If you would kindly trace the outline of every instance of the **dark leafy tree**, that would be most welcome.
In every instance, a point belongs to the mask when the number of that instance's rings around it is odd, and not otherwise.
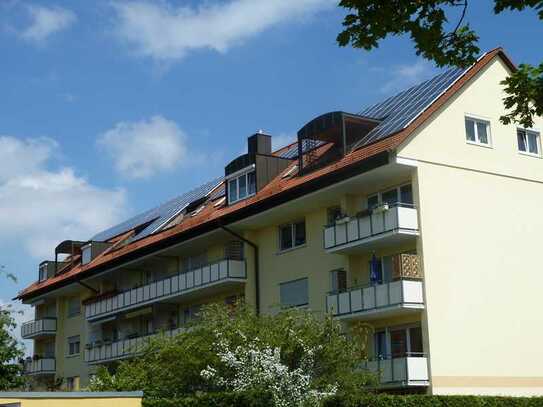
[[[5,391],[20,388],[24,383],[24,379],[22,375],[22,366],[18,361],[24,355],[20,343],[12,336],[11,332],[16,326],[13,316],[14,311],[10,305],[0,305],[0,391]],[[9,273],[7,273],[4,266],[0,266],[0,276],[6,276],[11,280],[16,281],[15,276]]]
[[[371,50],[378,47],[380,41],[391,35],[409,35],[414,43],[417,54],[435,62],[438,67],[450,66],[467,67],[475,63],[480,52],[477,33],[465,22],[470,0],[341,0],[339,6],[349,10],[343,22],[344,30],[336,37],[339,45]],[[518,69],[502,82],[508,95],[503,101],[508,113],[499,119],[505,124],[516,123],[532,128],[534,117],[543,115],[543,63],[538,66],[521,64]],[[531,9],[538,11],[539,18],[543,21],[543,0],[494,0],[495,15],[507,11],[520,11]]]

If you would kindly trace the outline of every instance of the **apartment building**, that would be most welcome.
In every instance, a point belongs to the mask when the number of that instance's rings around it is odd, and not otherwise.
[[[23,338],[34,338],[34,356],[25,366],[38,388],[61,378],[68,390],[85,386],[96,367],[134,356],[150,336],[162,332],[173,336],[198,315],[201,304],[218,301],[230,303],[242,298],[262,313],[274,312],[283,307],[300,307],[332,315],[343,323],[347,332],[356,321],[368,322],[374,329],[367,369],[379,372],[382,390],[437,394],[543,395],[543,353],[537,347],[543,340],[543,319],[536,300],[543,284],[539,254],[543,224],[543,168],[540,117],[533,129],[501,124],[503,89],[500,83],[515,67],[501,48],[486,53],[469,69],[452,69],[355,114],[334,111],[312,119],[299,130],[297,142],[272,152],[270,136],[260,132],[248,138],[248,151],[226,165],[223,176],[84,241],[64,241],[56,247],[54,260],[39,265],[39,280],[19,293],[17,298],[35,307],[35,320],[22,325]]]

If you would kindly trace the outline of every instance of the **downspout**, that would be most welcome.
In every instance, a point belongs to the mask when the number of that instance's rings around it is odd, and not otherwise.
[[[240,240],[252,247],[254,251],[255,261],[255,267],[254,265],[255,273],[255,303],[256,314],[259,315],[260,313],[260,299],[259,276],[259,249],[257,245],[251,241],[245,238],[224,225],[220,225],[220,228]]]

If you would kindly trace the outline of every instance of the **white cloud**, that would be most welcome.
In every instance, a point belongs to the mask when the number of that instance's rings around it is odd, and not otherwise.
[[[275,151],[292,143],[297,140],[297,136],[296,133],[280,133],[280,134],[276,136],[272,136],[272,151]]]
[[[30,5],[26,7],[31,20],[30,25],[19,34],[25,40],[32,42],[40,43],[44,41],[53,34],[59,32],[68,28],[76,22],[77,16],[70,10],[55,6],[49,7]]]
[[[0,247],[19,241],[28,254],[41,259],[51,258],[55,245],[65,239],[88,239],[99,230],[110,226],[123,217],[126,204],[125,191],[101,188],[90,184],[87,180],[76,175],[73,168],[47,169],[58,147],[57,143],[48,138],[24,139],[7,136],[0,136],[0,209]]]
[[[435,71],[435,67],[426,60],[420,59],[416,63],[412,64],[399,65],[391,69],[391,78],[387,81],[384,84],[380,89],[382,93],[388,93],[400,91],[430,78]]]
[[[125,178],[136,179],[149,178],[157,173],[171,170],[180,165],[194,161],[193,155],[189,157],[187,145],[187,138],[184,132],[178,127],[176,123],[161,116],[154,116],[147,120],[132,122],[119,122],[111,129],[102,134],[98,140],[98,144],[103,147],[114,161],[117,172]]]
[[[205,2],[201,6],[194,8],[188,6],[175,7],[165,2],[154,3],[140,0],[127,2],[115,2],[114,7],[117,14],[115,32],[121,40],[135,47],[137,54],[161,61],[169,61],[182,58],[191,51],[199,49],[209,49],[222,53],[269,28],[290,19],[306,17],[317,11],[336,4],[336,0],[270,0],[266,1],[240,0]]]

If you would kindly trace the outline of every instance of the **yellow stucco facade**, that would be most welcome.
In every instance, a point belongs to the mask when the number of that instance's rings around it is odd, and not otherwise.
[[[55,339],[56,378],[78,377],[79,387],[85,387],[96,364],[113,362],[129,355],[116,356],[115,343],[160,330],[182,327],[197,311],[199,305],[215,301],[230,302],[241,297],[250,305],[258,303],[261,313],[276,313],[288,296],[307,296],[298,305],[320,314],[331,312],[348,328],[358,320],[370,324],[376,332],[369,342],[369,354],[384,373],[388,388],[440,394],[483,394],[528,395],[543,394],[543,357],[536,347],[543,339],[543,325],[537,302],[539,288],[543,285],[543,274],[538,271],[538,249],[543,220],[538,214],[543,202],[543,158],[518,153],[515,125],[503,126],[498,119],[503,113],[501,80],[508,74],[508,68],[497,56],[391,154],[389,163],[230,225],[231,231],[218,230],[111,270],[85,283],[98,292],[134,290],[170,290],[181,284],[176,275],[187,272],[186,259],[196,266],[202,282],[176,296],[168,294],[154,300],[147,297],[114,310],[120,300],[103,299],[104,310],[88,312],[84,304],[79,315],[68,317],[68,298],[77,295],[82,301],[96,294],[81,285],[49,294],[45,300],[56,304],[57,329]],[[240,260],[234,256],[242,274],[226,274],[213,281],[213,266],[201,265],[221,263],[240,236],[245,240]],[[402,194],[402,186],[409,186],[410,201],[405,210],[386,205],[378,215],[368,215],[368,206],[373,196],[380,204],[391,190]],[[480,119],[489,124],[490,146],[466,143],[465,117]],[[280,248],[282,225],[304,224],[304,242],[286,250]],[[86,353],[91,342],[109,350],[89,363]],[[418,274],[384,278],[385,271],[403,273],[403,267],[415,267]],[[80,354],[69,355],[69,338],[80,335]],[[325,235],[330,229],[330,209],[337,208],[343,218],[334,220],[333,235]],[[359,237],[365,221],[373,216],[371,236]],[[396,225],[379,233],[372,229],[391,218]],[[383,275],[378,285],[372,273],[377,258]],[[350,242],[338,244],[342,232],[359,234]],[[304,284],[291,292],[283,285],[303,280]],[[41,343],[49,338],[36,339],[36,352],[42,352]],[[537,119],[535,130],[542,131],[543,120]],[[403,265],[401,261],[416,257],[416,262]],[[256,260],[253,245],[257,245],[259,256]],[[45,305],[37,303],[37,315]],[[397,360],[388,360],[396,352]]]
[[[99,393],[62,393],[57,392],[29,393],[4,393],[0,392],[0,405],[7,405],[11,407],[47,407],[51,406],[60,407],[141,407],[143,394],[140,392]]]

